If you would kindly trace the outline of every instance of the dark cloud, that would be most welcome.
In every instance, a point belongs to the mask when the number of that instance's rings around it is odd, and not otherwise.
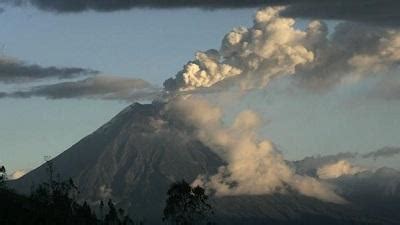
[[[369,153],[363,155],[362,157],[365,158],[371,158],[375,160],[382,157],[383,158],[393,157],[394,156],[400,154],[400,147],[385,147],[378,150],[374,151],[373,151]]]
[[[208,9],[217,8],[232,8],[255,7],[267,4],[276,4],[282,2],[286,2],[288,1],[272,0],[240,0],[242,1],[234,0],[5,0],[6,2],[15,4],[16,5],[23,5],[30,4],[40,9],[55,12],[79,12],[89,10],[103,11],[107,12],[108,11],[125,10],[133,8],[178,8],[187,7],[210,8]]]
[[[12,3],[16,5],[23,5],[30,4],[40,9],[50,11],[61,13],[66,12],[79,12],[88,10],[105,11],[125,10],[137,7],[156,8],[170,8],[193,7],[209,9],[228,8],[259,7],[277,5],[290,5],[285,14],[289,16],[294,16],[311,18],[349,20],[394,25],[400,25],[400,14],[398,9],[400,8],[400,1],[396,0],[239,0],[146,0],[3,0],[3,2]]]
[[[400,25],[400,11],[398,10],[400,7],[400,1],[396,0],[304,0],[296,1],[294,0],[285,12],[284,15],[288,15],[292,17],[300,17],[316,19],[328,19],[347,20],[372,23],[377,24],[382,24],[395,26]]]
[[[97,76],[95,77],[90,77],[86,79],[77,81],[65,82],[54,84],[37,86],[25,91],[18,91],[10,93],[0,93],[0,97],[19,98],[42,97],[50,99],[86,98],[98,99],[131,101],[138,100],[152,100],[161,92],[156,88],[155,88],[150,84],[143,80],[139,79],[135,79],[115,77]]]
[[[93,75],[98,73],[98,71],[80,68],[70,67],[60,68],[62,67],[44,67],[37,65],[26,64],[26,63],[12,59],[2,57],[4,58],[0,58],[0,83],[7,83],[30,82],[45,79],[55,78],[58,79],[68,79],[86,75]]]

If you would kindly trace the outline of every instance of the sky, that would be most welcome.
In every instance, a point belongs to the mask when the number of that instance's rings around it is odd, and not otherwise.
[[[175,75],[187,61],[192,59],[196,51],[219,48],[224,35],[234,27],[251,25],[256,8],[207,10],[197,9],[133,9],[125,11],[101,12],[89,11],[61,14],[39,10],[32,7],[8,7],[0,16],[0,54],[9,57],[45,67],[53,66],[86,68],[98,71],[102,75],[145,80],[157,87],[161,87],[164,80]],[[371,97],[366,94],[374,80],[368,79],[354,84],[337,87],[325,92],[311,92],[293,85],[288,78],[273,81],[271,88],[256,91],[246,96],[239,103],[229,99],[224,102],[228,112],[236,112],[241,108],[252,108],[261,114],[265,123],[261,133],[273,141],[288,159],[300,159],[306,156],[330,154],[350,151],[366,153],[387,146],[400,146],[400,105],[397,99],[387,99]],[[34,168],[42,164],[44,156],[55,156],[98,128],[131,103],[123,100],[78,99],[48,99],[41,97],[30,98],[0,98],[0,164],[5,164],[9,171]],[[26,88],[25,83],[0,84],[0,92],[7,92]],[[387,164],[395,166],[398,161],[389,159]],[[298,28],[304,27],[305,20],[299,20]],[[335,20],[328,22],[330,30],[335,24]],[[43,84],[41,80],[33,84]]]

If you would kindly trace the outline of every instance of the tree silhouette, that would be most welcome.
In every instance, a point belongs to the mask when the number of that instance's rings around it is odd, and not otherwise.
[[[105,224],[110,225],[119,225],[119,221],[120,223],[118,216],[117,211],[112,201],[113,200],[109,200],[107,206],[108,204],[109,211],[107,215],[106,215],[104,220]]]
[[[204,189],[198,186],[196,187],[192,187],[184,180],[172,184],[169,189],[167,193],[168,197],[166,201],[166,205],[163,214],[164,214],[163,221],[168,224],[179,225],[210,224],[209,217],[213,214],[212,207],[207,202],[208,197],[205,193]]]
[[[103,221],[103,224],[106,225],[128,225],[143,224],[140,221],[136,223],[128,216],[122,208],[120,208],[117,210],[114,204],[111,199],[110,199],[107,204],[108,208],[108,212]],[[104,205],[103,201],[101,201],[100,206],[100,208],[104,207]]]
[[[82,205],[77,201],[78,189],[71,178],[62,182],[59,175],[55,180],[55,170],[51,161],[46,159],[46,169],[48,177],[48,181],[41,184],[31,192],[30,198],[31,202],[39,205],[38,209],[36,209],[35,215],[38,219],[38,224],[43,223],[45,224],[50,221],[54,224],[97,224],[97,218],[92,212],[86,201]]]
[[[3,166],[1,166],[0,169],[0,188],[5,188],[5,183],[7,179],[6,168]]]
[[[87,202],[78,198],[79,191],[72,179],[64,180],[62,182],[60,176],[56,174],[53,163],[46,157],[46,169],[48,177],[47,181],[35,187],[33,185],[30,197],[18,194],[6,188],[2,188],[5,187],[6,174],[6,170],[4,166],[0,166],[0,185],[3,185],[0,189],[0,225],[27,225],[25,224],[34,225],[126,225],[143,224],[140,222],[134,222],[122,208],[117,210],[112,200],[108,200],[108,213],[105,217],[103,213],[104,208],[104,204],[101,200],[100,209],[100,219],[95,215]]]

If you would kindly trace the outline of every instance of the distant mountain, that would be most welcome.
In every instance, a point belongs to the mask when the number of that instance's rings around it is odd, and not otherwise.
[[[375,197],[380,198],[400,198],[400,172],[394,169],[390,168],[383,167],[375,171],[367,171],[361,172],[351,176],[343,176],[331,181],[340,187],[343,194],[350,196],[360,196],[360,198],[367,194],[369,195],[369,198]]]
[[[366,171],[350,176],[343,176],[331,181],[333,183],[337,186],[344,197],[356,204],[368,214],[375,215],[381,215],[385,217],[389,217],[397,222],[400,225],[400,172],[394,169],[384,167],[374,171]]]
[[[101,199],[113,198],[120,206],[128,209],[134,218],[143,219],[148,224],[160,224],[167,190],[170,183],[183,179],[191,182],[200,174],[214,174],[224,162],[214,153],[196,138],[191,128],[164,113],[164,103],[140,104],[136,103],[128,107],[96,131],[86,137],[52,160],[56,170],[63,178],[72,177],[80,189],[82,197],[95,202]],[[344,205],[338,205],[324,202],[300,195],[294,192],[288,194],[253,196],[212,197],[211,201],[216,211],[215,220],[220,224],[314,224],[323,225],[336,224],[340,225],[353,224],[386,224],[390,225],[400,224],[400,218],[396,216],[394,210],[400,211],[400,200],[393,203],[390,213],[369,211],[370,207],[363,204],[373,204],[375,201],[361,201],[362,197],[352,193],[352,185],[367,183],[375,179],[375,175],[365,175],[366,179],[341,178],[332,182],[338,183],[344,195],[357,201]],[[42,165],[18,180],[13,181],[9,184],[19,191],[28,193],[32,184],[37,184],[46,180],[46,167]],[[398,176],[396,172],[383,171],[380,182],[386,182],[383,176]],[[365,187],[366,192],[361,192],[364,198],[369,198],[369,191],[376,191]],[[398,193],[398,189],[393,189],[394,193]]]

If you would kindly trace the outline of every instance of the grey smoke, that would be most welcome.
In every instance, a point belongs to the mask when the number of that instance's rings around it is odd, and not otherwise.
[[[94,75],[100,73],[97,71],[88,69],[73,67],[44,67],[39,65],[31,64],[27,64],[21,61],[9,58],[4,57],[0,57],[0,83],[8,83],[31,82],[46,79],[69,79],[89,75]]]
[[[305,157],[305,158],[301,160],[293,161],[292,163],[298,173],[308,175],[314,177],[317,175],[317,169],[329,164],[335,163],[341,160],[345,160],[352,159],[356,158],[358,155],[358,153],[345,152],[346,153],[340,153],[333,155],[317,156],[313,156]]]
[[[157,96],[160,93],[158,89],[154,87],[146,81],[139,79],[124,78],[118,77],[96,76],[94,77],[90,77],[82,80],[37,86],[33,87],[26,91],[18,91],[10,93],[0,93],[0,97],[22,98],[39,97],[44,97],[48,99],[58,99],[81,98],[130,101],[139,100],[151,100]]]
[[[375,160],[379,158],[387,158],[395,156],[399,154],[400,154],[400,147],[386,147],[373,151],[363,155],[362,157],[365,158],[371,158]]]
[[[317,175],[317,169],[329,165],[337,163],[341,161],[345,161],[350,160],[348,161],[363,159],[372,159],[376,160],[380,158],[387,158],[396,156],[400,154],[400,147],[395,147],[387,146],[367,153],[347,152],[340,153],[332,155],[316,156],[310,156],[303,159],[291,162],[292,166],[296,168],[296,170],[299,174],[303,174],[308,175],[313,177]]]
[[[396,30],[372,26],[364,24],[348,22],[344,22],[337,25],[329,38],[326,25],[322,23],[315,23],[319,26],[309,26],[310,40],[310,46],[307,48],[315,53],[315,60],[308,66],[304,66],[298,69],[298,74],[294,77],[303,86],[316,90],[323,90],[333,87],[338,84],[354,82],[369,77],[381,77],[382,80],[387,80],[393,72],[398,70],[400,59],[399,49],[400,45],[400,32]]]

